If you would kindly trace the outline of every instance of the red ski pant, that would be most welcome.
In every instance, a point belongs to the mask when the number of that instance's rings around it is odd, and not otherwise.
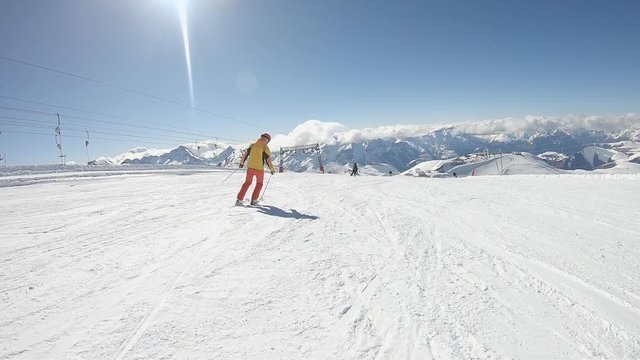
[[[263,183],[264,175],[264,171],[248,168],[247,170],[245,182],[243,184],[237,196],[237,200],[243,200],[245,195],[253,180],[254,175],[257,180],[255,188],[253,191],[251,199],[254,200],[258,200]]]

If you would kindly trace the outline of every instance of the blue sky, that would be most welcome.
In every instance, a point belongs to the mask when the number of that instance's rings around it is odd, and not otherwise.
[[[9,164],[56,163],[56,151],[54,136],[16,133],[21,132],[53,134],[56,112],[63,117],[63,145],[70,161],[86,160],[83,127],[96,134],[90,144],[91,156],[115,155],[135,146],[162,147],[214,136],[231,143],[252,139],[264,131],[287,132],[308,119],[339,122],[352,129],[397,124],[424,124],[538,115],[560,116],[565,114],[618,115],[639,111],[640,62],[640,1],[541,0],[443,0],[439,1],[291,0],[186,0],[195,106],[208,113],[0,58],[0,145],[0,153],[6,152]],[[93,79],[187,105],[191,102],[183,40],[176,1],[164,0],[109,1],[105,0],[23,0],[0,2],[0,57],[13,59]],[[181,132],[170,134],[156,129],[165,126]],[[65,107],[44,106],[33,102]]]

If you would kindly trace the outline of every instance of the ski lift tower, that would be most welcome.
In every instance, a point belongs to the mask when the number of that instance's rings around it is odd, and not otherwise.
[[[90,161],[89,150],[88,145],[89,147],[89,134],[88,130],[86,130],[87,138],[85,142],[86,151],[87,155],[87,163],[89,166]]]
[[[66,162],[66,157],[63,153],[62,147],[61,132],[61,126],[60,115],[56,114],[58,122],[58,125],[55,129],[55,137],[58,150],[59,149],[60,153],[59,157],[61,161],[61,165],[65,166]]]
[[[0,161],[4,161],[4,165],[6,168],[6,153],[2,154],[0,154]],[[2,133],[2,131],[0,131],[0,136]]]
[[[280,147],[280,157],[279,172],[284,172],[284,155],[290,153],[303,152],[307,150],[314,150],[316,154],[318,159],[319,169],[321,173],[324,173],[324,167],[321,158],[320,150],[320,146],[317,142],[316,144],[303,145],[288,147]]]

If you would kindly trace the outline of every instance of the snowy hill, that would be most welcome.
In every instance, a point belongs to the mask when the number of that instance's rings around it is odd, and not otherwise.
[[[344,176],[286,172],[272,176],[261,207],[236,207],[231,204],[244,178],[241,171],[222,182],[232,171],[194,169],[109,173],[89,177],[58,173],[21,176],[24,181],[1,187],[0,270],[0,359],[432,359],[511,358],[560,359],[635,359],[640,357],[640,248],[637,215],[640,211],[640,175],[599,175],[594,173],[421,179],[405,176]],[[504,171],[539,163],[532,154],[502,157]],[[485,171],[495,168],[496,159],[489,159]]]
[[[570,167],[570,163],[572,156],[557,152],[553,151],[547,151],[537,155],[538,158],[555,167],[561,169],[566,169]]]
[[[174,164],[197,165],[201,165],[205,164],[205,161],[195,155],[187,148],[183,146],[179,146],[171,151],[157,155],[149,155],[133,159],[127,158],[120,163],[125,164],[159,164],[163,165]]]
[[[320,143],[323,164],[335,163],[339,166],[347,166],[354,162],[364,165],[378,163],[387,164],[400,171],[406,171],[425,161],[449,159],[480,152],[497,153],[532,153],[557,168],[568,170],[580,169],[591,170],[605,164],[617,160],[600,151],[596,158],[586,148],[595,146],[633,156],[640,147],[640,129],[611,130],[557,129],[518,132],[510,131],[487,134],[480,124],[437,127],[433,129],[418,128],[411,130],[364,129],[361,133],[346,131],[334,124],[325,124],[315,121],[308,121],[295,129],[288,135],[276,135],[271,145],[274,164],[280,164],[279,145],[305,145],[312,140]],[[196,144],[187,144],[172,150],[159,150],[135,149],[112,159],[101,159],[102,163],[181,164],[207,164],[225,167],[236,167],[243,149],[249,144],[226,145],[215,142],[201,142],[196,150]],[[282,160],[287,171],[303,172],[319,172],[319,163],[314,151],[286,154]]]
[[[632,161],[620,161],[616,162],[610,163],[605,166],[594,170],[594,172],[600,173],[615,174],[640,174],[640,163]]]
[[[592,169],[597,168],[608,163],[613,162],[620,160],[626,160],[629,156],[619,151],[606,149],[600,147],[594,146],[588,146],[583,149],[578,153],[581,157],[588,167],[587,169]]]
[[[202,141],[197,144],[193,143],[181,145],[173,149],[148,149],[143,147],[139,147],[131,149],[127,152],[111,158],[101,157],[92,162],[93,165],[126,164],[187,164],[191,165],[198,164],[203,164],[220,163],[233,157],[236,150],[233,147],[226,144],[211,140],[212,141]]]
[[[436,176],[440,174],[454,175],[460,177],[476,175],[478,176],[487,175],[511,175],[534,174],[558,174],[563,171],[552,166],[533,155],[528,153],[516,153],[514,154],[486,155],[478,154],[475,156],[466,156],[449,159],[426,162],[404,172],[405,175],[422,176]]]
[[[149,149],[142,147],[138,147],[129,150],[125,153],[119,155],[112,158],[101,157],[89,163],[89,165],[100,165],[123,164],[130,164],[134,163],[145,164],[153,163],[147,159],[155,159],[164,154],[171,152],[171,149]]]

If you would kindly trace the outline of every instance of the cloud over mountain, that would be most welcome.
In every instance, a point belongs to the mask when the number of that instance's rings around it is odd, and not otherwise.
[[[536,132],[544,132],[559,129],[567,131],[572,131],[580,129],[593,130],[611,131],[628,128],[640,128],[640,114],[631,113],[620,116],[603,116],[593,115],[589,116],[579,115],[567,115],[556,117],[534,116],[527,116],[524,118],[510,118],[455,124],[454,131],[461,133],[469,133],[481,135],[489,135],[503,133]]]
[[[353,129],[348,129],[345,125],[335,122],[324,122],[317,120],[309,120],[297,126],[287,134],[279,134],[275,136],[272,142],[278,146],[287,146],[317,143],[322,143],[332,145],[338,143],[347,143],[360,142],[366,140],[384,138],[397,138],[410,137],[425,134],[439,127],[432,125],[399,125],[383,126],[375,128]]]
[[[345,126],[336,122],[324,122],[317,120],[309,120],[296,126],[292,131],[287,134],[276,134],[271,142],[277,146],[291,146],[304,144],[321,143],[335,143],[334,135],[346,130]]]
[[[640,114],[632,113],[620,116],[600,116],[568,115],[555,117],[539,116],[527,116],[523,118],[510,118],[450,124],[394,125],[360,129],[349,129],[344,125],[337,122],[324,122],[317,120],[309,120],[297,126],[290,133],[276,135],[272,143],[277,146],[287,146],[316,143],[322,143],[332,145],[338,143],[346,144],[362,142],[366,140],[415,137],[424,135],[439,128],[448,127],[452,128],[454,132],[459,134],[464,133],[480,135],[511,134],[539,132],[547,132],[559,129],[567,131],[573,131],[581,129],[611,131],[632,128],[640,128]]]
[[[321,143],[323,162],[343,164],[355,161],[366,163],[387,163],[402,171],[421,162],[434,159],[444,159],[479,151],[500,152],[527,152],[538,154],[550,151],[561,152],[568,156],[577,153],[588,144],[618,142],[623,140],[640,142],[640,114],[628,114],[615,117],[569,115],[557,117],[528,116],[524,118],[512,118],[444,125],[429,124],[380,126],[375,128],[351,129],[337,122],[324,122],[317,120],[309,120],[297,126],[287,134],[275,134],[271,143],[272,152],[278,156],[280,147]],[[111,159],[97,159],[109,163],[121,163],[125,162],[151,164],[184,163],[194,164],[197,158],[207,163],[225,166],[238,163],[242,151],[248,144],[227,145],[213,141],[201,141],[182,145],[180,151],[154,150],[135,148],[126,153]],[[295,171],[306,171],[317,167],[316,161],[305,155],[299,158],[285,154],[282,159],[288,169]],[[572,160],[570,164],[559,164],[563,168],[578,168],[578,162]],[[586,165],[580,168],[590,169]]]

